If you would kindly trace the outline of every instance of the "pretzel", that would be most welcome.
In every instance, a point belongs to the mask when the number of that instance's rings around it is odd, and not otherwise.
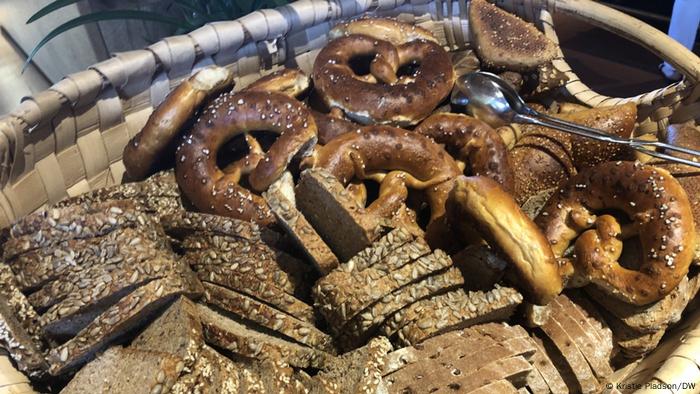
[[[391,176],[399,178],[407,188],[424,191],[431,209],[431,218],[428,227],[430,233],[430,226],[445,215],[445,201],[451,188],[451,181],[462,172],[457,164],[444,149],[430,139],[419,134],[388,126],[366,126],[354,132],[343,134],[330,141],[327,145],[317,148],[312,157],[301,163],[305,167],[323,168],[338,179],[345,186],[355,179],[370,179],[380,182]],[[371,210],[378,209],[389,200],[398,201],[387,192],[383,194],[380,189],[380,196],[383,201],[370,206]],[[403,175],[395,174],[385,175],[391,171],[402,171]],[[393,191],[398,186],[394,182]]]
[[[476,226],[480,234],[488,241],[490,246],[501,252],[512,265],[521,289],[532,303],[546,305],[562,291],[563,285],[557,262],[545,237],[536,225],[519,207],[514,198],[494,181],[482,176],[470,177],[460,176],[454,183],[454,187],[447,201],[447,217],[452,228],[461,233],[466,228]]]
[[[331,37],[339,36],[324,47],[318,55],[314,63],[313,74],[314,83],[324,102],[329,108],[341,108],[349,118],[363,124],[393,124],[402,126],[415,124],[429,115],[450,92],[454,82],[455,76],[448,53],[433,40],[419,39],[398,29],[395,34],[367,31],[357,28],[345,28],[343,33],[332,33]],[[360,76],[353,71],[351,64],[353,60],[365,56],[372,56],[369,74]],[[397,75],[401,66],[418,62],[417,71],[412,75]],[[363,24],[367,26],[389,23],[369,20],[363,20]],[[343,35],[361,30],[363,34]]]
[[[436,114],[429,117],[416,127],[415,131],[431,138],[439,144],[444,144],[447,151],[456,159],[466,164],[472,175],[483,175],[499,183],[507,192],[512,193],[514,189],[514,175],[511,167],[507,148],[503,140],[497,132],[485,123],[469,116],[458,114],[449,114]]]
[[[142,130],[128,142],[123,153],[123,162],[130,180],[141,180],[157,171],[156,164],[170,144],[174,141],[183,127],[195,114],[207,99],[231,87],[233,83],[232,75],[227,69],[213,66],[202,70],[183,82],[167,96],[151,115]]]
[[[561,257],[574,240],[574,254],[571,258],[576,276],[601,288],[608,293],[628,303],[639,305],[644,305],[658,300],[670,293],[687,273],[692,259],[696,236],[691,207],[688,197],[679,182],[663,169],[634,162],[608,162],[585,170],[573,177],[560,192],[554,195],[536,219],[536,223],[542,228],[556,257]],[[617,262],[622,252],[622,239],[638,234],[643,253],[643,258],[638,269],[625,268]],[[623,227],[611,216],[605,213],[615,209],[625,214],[633,222]]]
[[[293,98],[298,97],[308,89],[310,84],[309,77],[301,71],[297,69],[291,69],[286,68],[267,75],[255,81],[242,90],[245,91],[277,92]]]
[[[178,149],[176,157],[176,176],[181,189],[197,208],[203,211],[266,224],[272,223],[274,219],[264,200],[238,184],[244,175],[248,175],[248,182],[254,191],[263,191],[282,175],[294,155],[305,155],[316,142],[316,124],[306,108],[300,103],[282,94],[252,91],[222,95],[210,106]],[[236,136],[254,130],[264,130],[279,133],[278,137],[266,154],[251,136],[246,135],[248,144],[252,146],[249,154],[222,170],[216,163],[217,153],[226,142]]]
[[[396,46],[412,41],[421,40],[439,43],[432,33],[425,29],[414,25],[387,18],[362,18],[338,24],[331,29],[328,34],[330,40],[355,34],[360,34],[367,35],[373,38],[387,41]]]

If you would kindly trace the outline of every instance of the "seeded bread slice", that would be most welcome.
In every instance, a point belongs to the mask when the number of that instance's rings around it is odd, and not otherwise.
[[[412,241],[417,237],[403,227],[399,227],[392,230],[369,246],[359,252],[345,263],[341,264],[338,269],[346,272],[361,271],[383,260],[395,250],[405,244]]]
[[[340,182],[325,170],[317,169],[308,169],[303,171],[295,191],[296,195],[297,207],[316,230],[341,262],[347,261],[382,235],[385,225],[389,226],[377,217],[366,213],[364,207],[360,207],[357,202],[347,191]]]
[[[155,320],[131,342],[130,348],[142,350],[160,351],[179,356],[185,363],[185,367],[190,369],[198,357],[200,349],[204,346],[202,327],[198,314],[196,305],[186,297],[180,296]]]
[[[559,302],[559,298],[565,298],[565,295],[560,295],[550,303],[552,310],[551,318],[558,323],[573,341],[590,366],[596,377],[600,380],[603,380],[614,373],[610,364],[610,355],[606,352],[606,348],[605,344],[598,343],[596,336],[592,333],[585,330],[581,323],[577,321],[572,313]]]
[[[198,308],[202,322],[206,342],[218,347],[225,349],[245,357],[263,360],[270,354],[276,352],[286,359],[291,366],[302,368],[310,367],[317,368],[322,368],[334,359],[333,355],[259,332],[253,330],[227,317],[206,305],[198,304]]]
[[[285,172],[280,179],[271,185],[263,195],[276,217],[277,221],[296,242],[319,272],[324,275],[337,267],[339,263],[338,259],[296,206],[296,200],[294,192],[294,183],[291,173]]]
[[[177,238],[181,238],[188,234],[195,232],[208,232],[231,236],[241,239],[252,241],[258,241],[261,237],[261,230],[257,224],[217,215],[187,211],[186,212],[172,215],[166,215],[161,219],[161,223],[167,233]]]
[[[311,392],[324,392],[342,394],[375,394],[383,387],[382,374],[387,354],[393,348],[386,337],[375,337],[365,346],[343,355],[334,363],[326,369],[318,373],[313,379]]]
[[[290,267],[281,267],[280,261],[287,261],[282,258],[278,259],[274,251],[261,242],[252,243],[246,242],[233,243],[229,242],[226,246],[236,248],[230,251],[222,251],[215,248],[204,248],[198,251],[188,251],[184,257],[195,271],[202,271],[210,269],[210,266],[217,266],[232,273],[237,271],[247,276],[254,276],[261,281],[272,284],[292,295],[294,294],[297,287],[302,287],[304,271]]]
[[[461,289],[415,303],[403,314],[405,322],[398,331],[397,341],[408,345],[417,343],[431,336],[450,330],[458,329],[485,322],[507,320],[522,301],[522,295],[512,288],[497,286],[488,292],[466,292]],[[416,304],[421,304],[422,308],[413,308]],[[396,320],[387,320],[392,323]]]
[[[85,209],[80,207],[70,207],[61,209],[55,208],[49,212],[34,214],[28,219],[14,225],[11,231],[12,237],[5,242],[3,249],[3,256],[6,261],[22,253],[42,247],[51,247],[61,242],[73,239],[86,239],[104,235],[118,228],[151,225],[155,225],[152,219],[144,213],[134,204],[128,201],[116,201],[102,204]]]
[[[165,271],[172,269],[177,257],[171,251],[160,250],[149,253],[152,257],[136,263],[134,257],[127,262],[122,255],[114,259],[115,263],[93,265],[82,270],[67,273],[56,280],[47,284],[37,291],[28,296],[30,302],[41,314],[48,309],[69,299],[80,299],[82,303],[88,303],[94,294],[102,294],[98,289],[111,287],[111,291],[119,291],[121,287],[136,286],[149,280],[164,276]]]
[[[411,256],[419,255],[429,250],[426,245],[425,249],[419,248],[422,252],[406,252],[396,257],[396,263],[390,264],[401,267],[388,274],[384,271],[371,268],[355,273],[346,273],[342,271],[335,271],[318,281],[314,289],[314,296],[315,304],[335,331],[339,332],[346,323],[375,302],[396,290],[406,285],[417,281],[433,273],[441,271],[453,265],[450,259],[443,251],[439,250],[411,262]]]
[[[61,375],[92,359],[96,353],[102,350],[114,342],[119,340],[148,323],[162,307],[179,295],[185,295],[196,298],[203,293],[202,284],[192,275],[186,275],[173,276],[153,281],[139,288],[109,308],[78,333],[74,338],[50,351],[48,358],[51,375]]]
[[[168,392],[180,375],[184,367],[182,360],[176,356],[162,352],[127,349],[116,346],[107,350],[79,371],[71,381],[60,393],[65,394],[76,394],[121,393],[125,394],[160,393]]]
[[[64,276],[73,274],[93,266],[104,264],[137,264],[158,254],[164,249],[169,250],[169,245],[161,228],[156,226],[147,228],[141,226],[137,228],[127,228],[117,229],[104,236],[88,239],[80,239],[65,241],[51,247],[37,249],[18,256],[10,262],[21,289],[26,292],[32,291],[53,281],[57,281]],[[59,282],[66,283],[66,279]]]
[[[377,329],[386,319],[399,310],[417,301],[457,289],[464,284],[464,277],[458,269],[454,267],[403,287],[384,297],[353,318],[339,334],[338,343],[344,349],[352,349],[358,347],[376,333]]]
[[[575,376],[576,381],[582,393],[593,393],[599,391],[599,383],[592,371],[586,359],[576,345],[570,334],[566,331],[556,319],[551,318],[543,325],[539,327],[555,346]]]
[[[187,269],[183,264],[167,257],[145,261],[140,264],[129,269],[118,269],[95,278],[84,278],[92,280],[90,286],[75,291],[67,295],[63,300],[49,308],[40,318],[40,322],[44,335],[62,341],[76,335],[97,316],[127,295],[150,282]]]
[[[305,322],[245,295],[223,287],[205,282],[205,299],[208,304],[214,305],[226,311],[279,333],[299,343],[332,353],[336,352],[332,343],[332,338],[318,329],[311,323]]]
[[[696,275],[691,278],[684,278],[674,290],[662,299],[649,305],[639,306],[625,303],[613,297],[608,297],[600,290],[592,286],[587,286],[585,290],[595,302],[599,304],[611,314],[620,320],[631,329],[640,333],[651,333],[665,329],[670,325],[679,321],[683,312],[688,304],[695,296],[700,288],[700,276]]]
[[[257,279],[257,277],[238,272],[233,272],[223,267],[215,266],[208,266],[196,273],[201,280],[222,286],[257,299],[267,304],[291,315],[301,320],[312,323],[315,323],[315,311],[311,306],[289,294],[273,284]]]

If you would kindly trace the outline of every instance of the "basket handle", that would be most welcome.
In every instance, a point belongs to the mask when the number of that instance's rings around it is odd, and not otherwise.
[[[661,31],[629,15],[599,3],[589,0],[544,0],[548,9],[588,22],[593,25],[612,32],[640,45],[655,54],[675,67],[677,71],[685,76],[690,84],[697,84],[700,80],[700,58],[691,51]]]

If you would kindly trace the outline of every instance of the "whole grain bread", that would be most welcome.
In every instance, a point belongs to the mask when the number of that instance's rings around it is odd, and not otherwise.
[[[193,274],[184,274],[180,276],[171,276],[151,282],[137,289],[103,312],[84,328],[73,338],[50,351],[48,358],[51,375],[60,375],[72,370],[93,358],[96,353],[103,350],[111,344],[124,338],[134,331],[144,326],[166,305],[179,295],[185,295],[196,298],[202,295],[203,291],[202,285]]]
[[[138,264],[145,260],[149,259],[165,250],[169,250],[169,245],[161,228],[157,226],[147,227],[140,226],[136,228],[126,228],[116,229],[106,235],[94,238],[70,240],[45,248],[36,249],[18,256],[10,261],[12,267],[22,291],[29,292],[67,275],[76,274],[89,267],[105,264]],[[68,280],[63,279],[58,283],[68,283]]]
[[[331,353],[336,353],[331,337],[318,329],[312,324],[298,319],[274,308],[251,297],[223,287],[205,282],[205,301],[209,304],[214,305],[221,309],[280,334],[291,340]]]
[[[161,224],[167,233],[177,238],[181,238],[188,234],[195,232],[208,232],[231,236],[251,241],[257,241],[261,239],[261,231],[258,225],[252,222],[248,222],[228,217],[210,214],[187,211],[179,214],[165,215],[161,220]]]
[[[389,223],[367,213],[347,191],[340,182],[326,171],[319,169],[308,169],[303,171],[296,188],[296,195],[297,207],[316,230],[342,263],[347,261],[382,235]]]
[[[361,271],[383,260],[395,250],[403,245],[416,239],[415,235],[403,227],[393,229],[373,243],[359,252],[347,261],[339,266],[339,270],[348,272]]]
[[[452,267],[443,272],[433,275],[414,283],[405,286],[383,297],[349,321],[337,336],[339,346],[347,350],[356,348],[367,341],[371,336],[375,335],[379,326],[388,318],[397,311],[417,301],[457,289],[464,284],[464,275],[456,268]]]
[[[336,357],[325,352],[301,345],[254,330],[234,320],[203,304],[197,304],[202,323],[206,342],[210,344],[243,356],[263,361],[270,354],[279,353],[292,366],[302,368],[310,367],[317,368],[322,368]]]
[[[489,383],[474,390],[467,392],[473,394],[489,394],[493,393],[506,394],[512,394],[521,393],[520,389],[516,388],[512,383],[506,380],[498,380]]]
[[[65,394],[81,394],[116,393],[131,394],[154,393],[167,393],[176,382],[184,368],[184,363],[179,357],[163,352],[128,349],[117,346],[110,348],[80,370],[65,388],[60,393]]]
[[[206,345],[201,345],[201,348],[193,365],[184,370],[189,372],[182,375],[169,391],[169,393],[176,394],[239,394],[241,387],[239,372],[244,366],[234,362]]]
[[[193,301],[183,296],[180,296],[169,306],[131,342],[130,348],[142,350],[161,351],[180,357],[188,368],[192,367],[199,355],[201,349],[204,345],[202,326],[198,315],[197,308]]]
[[[320,273],[324,275],[337,267],[339,263],[338,259],[301,212],[297,209],[294,188],[294,183],[291,173],[285,172],[282,177],[270,186],[263,196],[275,215],[278,222],[294,240]]]

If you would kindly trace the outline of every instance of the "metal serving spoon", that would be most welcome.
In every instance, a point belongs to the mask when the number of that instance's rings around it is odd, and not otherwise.
[[[480,71],[463,75],[457,79],[451,98],[453,104],[466,107],[467,111],[475,117],[492,125],[503,125],[511,123],[522,123],[542,126],[600,141],[628,146],[647,155],[700,168],[700,162],[697,161],[700,156],[700,151],[681,147],[657,141],[646,141],[638,139],[626,139],[595,129],[562,120],[539,112],[528,106],[512,87],[495,74]],[[694,156],[692,160],[677,157],[656,151],[654,148],[662,148],[669,151],[674,151]]]

